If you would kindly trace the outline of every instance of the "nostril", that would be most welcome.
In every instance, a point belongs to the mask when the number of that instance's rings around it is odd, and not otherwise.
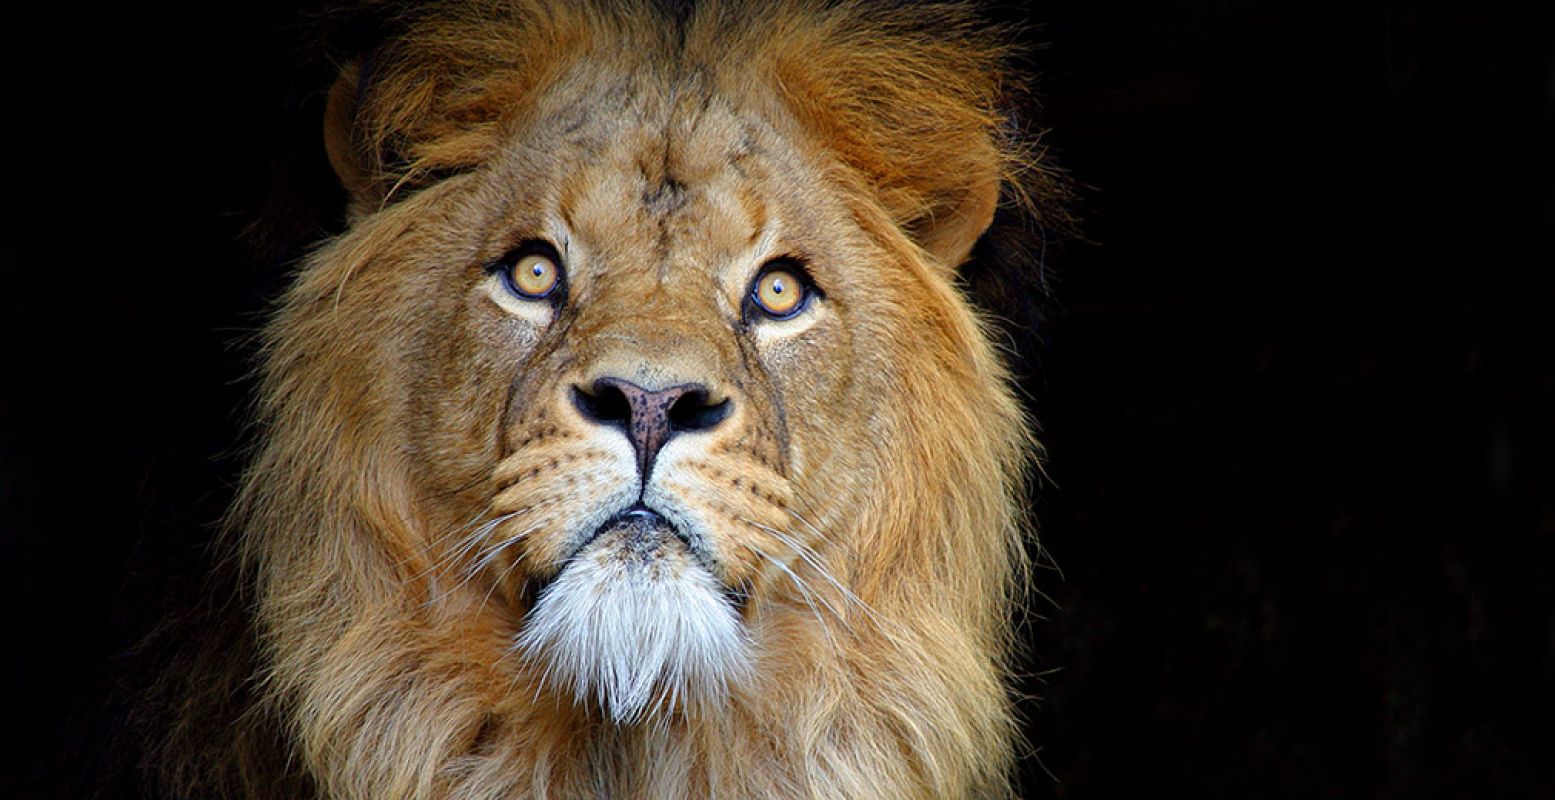
[[[727,398],[715,403],[710,401],[710,393],[700,384],[685,384],[662,389],[650,390],[620,378],[602,377],[585,387],[574,383],[571,390],[574,404],[583,417],[597,424],[613,427],[622,431],[636,452],[639,474],[646,481],[651,472],[658,452],[676,434],[710,429],[729,417],[733,403]]]
[[[595,382],[589,391],[575,385],[572,391],[574,406],[587,418],[597,423],[626,425],[631,419],[631,402],[620,387],[609,381],[601,380]]]
[[[696,389],[684,392],[669,409],[668,416],[672,429],[680,431],[694,431],[710,429],[724,420],[733,408],[731,402],[728,398],[716,403],[710,403],[708,394],[705,390]]]

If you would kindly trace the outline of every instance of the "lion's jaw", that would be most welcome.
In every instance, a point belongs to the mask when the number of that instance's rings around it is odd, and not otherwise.
[[[518,648],[545,662],[581,701],[592,695],[616,722],[629,722],[666,708],[677,708],[682,699],[703,703],[722,698],[730,681],[743,679],[749,668],[746,634],[736,612],[715,578],[692,558],[685,546],[669,529],[653,520],[631,519],[609,526],[571,559],[554,582],[543,590],[518,640]]]

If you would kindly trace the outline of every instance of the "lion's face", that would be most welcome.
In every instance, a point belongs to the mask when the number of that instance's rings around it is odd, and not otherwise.
[[[509,0],[408,10],[386,41],[343,71],[327,100],[325,146],[350,199],[350,227],[309,257],[266,330],[260,410],[266,436],[233,516],[256,577],[266,687],[310,772],[342,796],[450,795],[509,796],[551,787],[557,795],[675,796],[699,785],[707,796],[959,796],[1000,787],[1012,731],[1002,676],[1010,592],[1020,559],[1017,500],[1031,445],[1000,358],[954,281],[1023,154],[1001,135],[1002,46],[957,3],[877,15],[861,4],[697,2],[680,18],[650,4]],[[652,782],[694,773],[696,782],[672,789]]]
[[[898,336],[931,337],[932,292],[870,240],[804,154],[772,124],[715,98],[666,98],[631,84],[600,86],[581,77],[536,110],[487,164],[451,180],[423,213],[437,220],[430,237],[410,236],[375,281],[393,282],[417,352],[406,354],[407,441],[430,496],[473,499],[474,508],[452,504],[444,559],[528,616],[519,648],[585,697],[597,695],[617,718],[633,718],[662,691],[695,702],[718,695],[747,669],[752,619],[770,601],[807,602],[787,565],[805,558],[838,518],[867,508],[896,410],[888,400],[900,357],[875,329],[888,325]]]

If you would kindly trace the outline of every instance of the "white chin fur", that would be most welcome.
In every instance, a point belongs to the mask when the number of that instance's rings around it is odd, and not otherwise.
[[[646,556],[621,543],[616,534],[604,534],[573,558],[536,602],[514,647],[545,668],[546,679],[571,690],[577,702],[586,703],[592,696],[617,723],[631,723],[662,711],[720,703],[731,684],[744,678],[750,668],[745,630],[735,611],[724,598],[714,577],[688,557],[677,541],[661,545]]]

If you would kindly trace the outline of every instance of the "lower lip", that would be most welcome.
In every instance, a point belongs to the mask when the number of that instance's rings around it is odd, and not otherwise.
[[[664,517],[639,503],[639,504],[617,514],[602,524],[567,557],[568,561],[589,544],[607,532],[618,531],[630,539],[645,539],[668,533],[685,541],[685,537]]]
[[[559,561],[558,567],[548,575],[537,577],[531,581],[533,597],[538,598],[582,551],[605,534],[620,530],[627,538],[645,542],[658,540],[655,534],[672,533],[684,541],[684,537],[662,516],[639,503],[609,518],[585,538],[572,547]]]

